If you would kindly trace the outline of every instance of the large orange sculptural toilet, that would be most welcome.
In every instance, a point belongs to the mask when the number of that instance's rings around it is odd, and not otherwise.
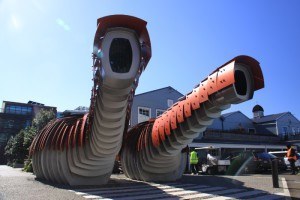
[[[215,118],[219,117],[222,110],[229,108],[231,104],[237,104],[252,98],[254,91],[264,87],[263,76],[258,62],[253,58],[246,56],[239,56],[235,58],[218,68],[189,93],[183,97],[168,110],[156,119],[139,124],[127,132],[132,100],[141,74],[146,67],[151,57],[151,45],[145,21],[132,16],[120,15],[114,15],[101,18],[97,21],[98,27],[95,35],[93,56],[94,78],[93,76],[94,85],[92,90],[90,110],[87,115],[73,115],[50,122],[35,138],[30,148],[30,153],[32,157],[34,173],[40,178],[54,182],[72,185],[99,185],[107,183],[111,175],[116,155],[120,153],[125,175],[133,179],[148,181],[166,181],[177,180],[182,176],[186,162],[186,156],[182,149],[209,126]]]

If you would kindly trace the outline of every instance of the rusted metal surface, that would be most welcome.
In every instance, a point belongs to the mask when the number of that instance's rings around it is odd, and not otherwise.
[[[86,138],[88,138],[91,131],[94,118],[96,100],[101,86],[101,56],[99,56],[99,52],[101,52],[101,48],[102,40],[106,33],[110,28],[123,27],[130,29],[135,30],[141,46],[141,62],[139,70],[136,77],[136,81],[134,82],[133,87],[128,98],[128,102],[126,121],[126,128],[128,127],[131,111],[131,107],[136,87],[138,86],[138,81],[139,77],[149,61],[151,57],[151,44],[148,32],[146,28],[147,22],[135,17],[124,15],[113,15],[104,17],[97,20],[98,27],[95,36],[94,41],[93,64],[93,86],[91,92],[89,114],[82,116],[74,116],[56,120],[44,128],[35,139],[30,149],[31,154],[37,150],[40,151],[44,149],[47,144],[47,140],[51,141],[49,145],[55,149],[63,150],[65,145],[72,148],[76,145],[80,147],[84,145]],[[127,128],[123,132],[127,133]]]
[[[38,135],[34,139],[30,148],[30,156],[36,151],[40,151],[47,147],[50,149],[63,151],[66,148],[73,147],[76,145],[82,145],[85,139],[83,133],[84,128],[87,124],[86,120],[87,116],[73,115],[75,116],[70,116],[65,118],[59,119],[54,120],[44,127]]]
[[[148,181],[174,181],[180,179],[185,170],[187,154],[183,149],[203,132],[207,127],[213,123],[213,120],[220,116],[222,111],[229,108],[231,104],[237,104],[248,100],[252,98],[254,91],[263,87],[263,78],[260,72],[260,67],[251,57],[238,57],[218,68],[200,83],[189,93],[183,97],[154,121],[144,122],[132,128],[123,142],[123,148],[121,152],[121,160],[125,175],[133,179]],[[258,80],[260,84],[253,84]]]
[[[172,130],[176,129],[180,123],[184,122],[186,118],[190,117],[192,111],[200,108],[201,104],[209,100],[209,96],[214,94],[219,91],[235,83],[235,76],[234,67],[235,63],[239,63],[247,65],[253,76],[254,84],[254,91],[260,89],[264,86],[264,82],[262,73],[258,62],[254,59],[248,56],[238,56],[220,67],[219,67],[205,79],[195,88],[181,100],[175,104],[167,111],[160,117],[155,120],[153,129],[152,130],[152,142],[154,146],[159,146],[160,142],[165,140],[165,135],[169,135],[171,133],[163,127],[170,121]],[[166,113],[172,113],[167,115]]]
[[[186,160],[185,152],[181,150],[202,132],[220,115],[222,110],[229,108],[231,104],[239,103],[251,99],[254,91],[264,87],[263,77],[258,61],[248,56],[238,56],[221,66],[202,81],[189,93],[172,106],[159,117],[139,124],[127,132],[133,98],[141,74],[145,68],[151,57],[151,44],[145,21],[132,16],[122,15],[114,15],[98,19],[97,23],[98,27],[94,38],[93,63],[93,85],[91,93],[89,113],[84,115],[73,115],[50,122],[35,138],[30,148],[30,155],[33,155],[33,167],[38,177],[53,181],[75,185],[94,185],[107,183],[114,163],[114,159],[119,152],[122,144],[121,155],[121,160],[126,176],[136,179],[147,181],[169,181],[176,180],[182,176]],[[126,79],[117,73],[109,74],[111,66],[107,60],[108,50],[111,37],[119,38],[128,37],[134,47],[135,63],[130,65],[133,69]]]

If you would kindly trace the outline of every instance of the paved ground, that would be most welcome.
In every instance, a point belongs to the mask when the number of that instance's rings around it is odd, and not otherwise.
[[[300,174],[296,175],[291,175],[287,174],[285,175],[284,176],[286,180],[287,184],[287,185],[289,189],[289,191],[291,195],[292,199],[300,199]]]
[[[52,185],[49,183],[36,180],[34,174],[22,172],[20,169],[15,169],[5,166],[0,166],[0,199],[8,200],[29,199],[33,200],[36,199],[75,199],[73,200],[82,199],[215,199],[219,200],[230,199],[289,199],[289,191],[296,200],[299,195],[300,185],[300,175],[294,176],[288,175],[280,176],[279,188],[273,188],[271,174],[239,176],[207,176],[203,175],[199,176],[184,175],[182,179],[175,183],[149,183],[138,181],[133,181],[128,179],[123,175],[113,175],[108,185],[100,187],[70,187],[58,185]],[[288,186],[291,190],[286,190]],[[282,182],[282,178],[286,180]]]
[[[7,200],[49,200],[61,200],[65,199],[82,200],[83,198],[73,193],[69,192],[69,191],[58,186],[51,185],[35,180],[35,176],[33,174],[29,173],[22,172],[21,169],[15,169],[4,165],[0,165],[0,199]]]

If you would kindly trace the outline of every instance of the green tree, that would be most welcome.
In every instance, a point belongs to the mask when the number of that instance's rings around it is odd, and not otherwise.
[[[23,144],[24,142],[24,130],[21,130],[14,138],[13,144],[12,147],[12,154],[14,159],[14,163],[21,164],[23,164],[25,156],[26,156],[26,152]]]
[[[28,151],[31,144],[33,140],[37,133],[43,129],[50,121],[56,118],[56,116],[53,110],[46,110],[42,109],[36,116],[33,120],[32,122],[32,126],[26,128],[24,134],[24,146],[27,152],[26,152],[28,156]]]
[[[5,148],[5,155],[8,160],[8,165],[13,165],[17,163],[24,163],[24,160],[27,156],[27,159],[25,163],[25,171],[27,171],[27,168],[31,169],[30,163],[32,162],[29,158],[29,148],[34,138],[38,132],[44,128],[44,126],[56,117],[54,112],[51,109],[50,111],[42,109],[36,116],[33,120],[31,126],[24,129],[19,132],[15,137],[11,137],[7,144]]]
[[[31,127],[27,127],[24,132],[24,143],[23,143],[26,153],[27,156],[29,153],[29,149],[32,142],[37,133],[37,129],[33,126],[29,126]]]
[[[44,128],[51,120],[56,118],[56,116],[54,112],[52,111],[54,110],[46,110],[42,109],[36,116],[33,120],[32,125],[32,126],[36,128],[37,132],[38,132]]]
[[[12,154],[12,150],[14,141],[14,137],[12,136],[11,136],[7,143],[7,145],[5,147],[5,152],[4,154],[8,162],[7,161],[7,165],[12,166],[13,162],[13,158],[14,159]]]

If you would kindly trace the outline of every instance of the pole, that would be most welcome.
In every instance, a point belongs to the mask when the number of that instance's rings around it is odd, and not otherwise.
[[[273,159],[272,162],[272,175],[273,187],[275,188],[279,188],[279,184],[278,171],[278,161],[277,159]]]

